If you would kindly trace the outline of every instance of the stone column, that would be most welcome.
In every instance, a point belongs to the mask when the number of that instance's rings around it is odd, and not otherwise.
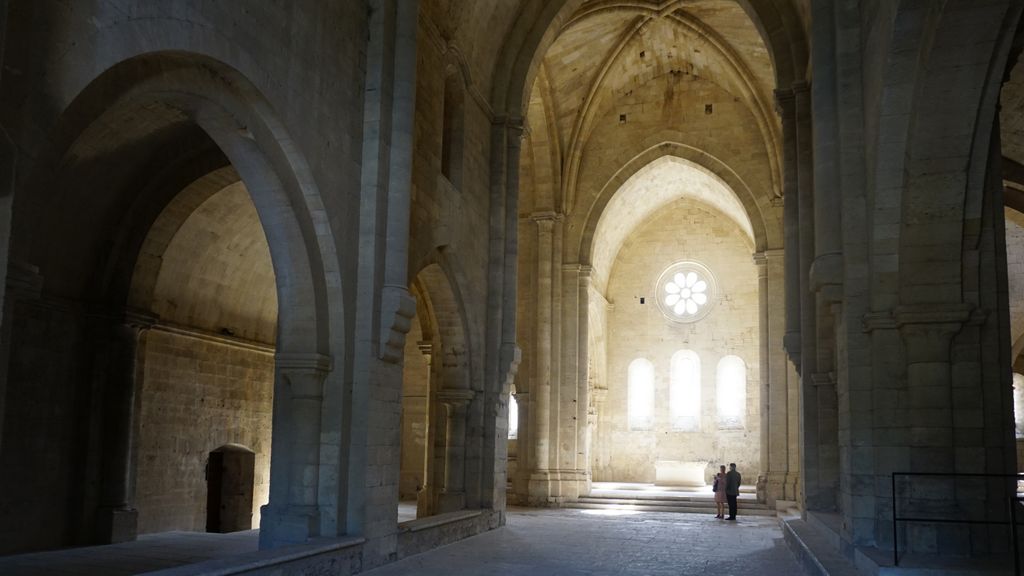
[[[318,491],[323,383],[330,370],[330,359],[318,354],[277,353],[276,361],[270,500],[262,509],[260,548],[305,542],[320,535],[320,518],[318,502]]]
[[[800,360],[800,270],[800,233],[799,198],[797,168],[797,140],[795,99],[791,90],[775,90],[777,108],[782,124],[783,168],[785,275],[785,332],[783,339],[785,350],[798,371],[801,369]]]
[[[576,467],[579,478],[576,493],[577,497],[589,494],[591,486],[592,476],[590,461],[591,432],[595,416],[590,398],[589,355],[589,302],[592,274],[592,267],[581,264],[579,268],[577,286],[578,295],[577,316],[577,346],[576,350],[577,366],[577,401],[574,421],[577,435],[576,442],[577,449],[576,460]]]
[[[529,425],[531,415],[530,404],[530,393],[517,391],[514,395],[518,407],[519,429],[516,441],[517,449],[516,455],[517,461],[517,467],[515,475],[511,478],[513,491],[519,500],[515,504],[525,504],[527,499],[531,469],[529,465],[532,455],[532,450],[530,442],[532,431]]]
[[[802,399],[801,425],[804,453],[802,470],[806,510],[834,510],[836,506],[836,493],[838,485],[838,450],[836,444],[837,417],[835,395],[834,374],[818,372],[818,300],[811,281],[811,271],[815,254],[815,207],[814,203],[812,113],[809,85],[798,83],[793,86],[795,102],[797,144],[797,172],[799,196],[799,234],[800,256],[799,276],[801,352],[800,368]]]
[[[552,431],[551,380],[552,362],[552,316],[553,284],[552,273],[554,213],[540,213],[532,217],[538,226],[537,257],[537,303],[535,358],[535,373],[531,392],[533,421],[532,435],[533,469],[530,485],[530,496],[545,499],[549,491],[548,470],[552,467],[550,451]]]
[[[103,444],[100,475],[101,479],[96,520],[96,541],[103,543],[115,543],[135,540],[137,533],[137,513],[132,504],[133,472],[132,459],[135,401],[138,384],[136,380],[139,342],[142,331],[152,326],[156,318],[130,312],[122,320],[109,327],[103,387],[103,418],[100,430]]]
[[[765,481],[766,493],[757,495],[759,500],[766,500],[771,506],[777,498],[779,481],[773,484],[773,479],[769,474],[771,463],[770,455],[772,420],[770,397],[773,383],[770,377],[769,340],[770,336],[769,321],[767,257],[763,251],[753,255],[758,277],[759,333],[760,410],[760,465],[758,486],[762,485],[761,478]]]
[[[433,477],[433,446],[435,430],[432,414],[434,410],[433,393],[434,385],[432,369],[432,354],[433,346],[431,342],[418,342],[418,348],[424,356],[426,362],[428,375],[428,388],[426,396],[424,440],[425,439],[423,468],[422,472],[423,484],[417,496],[417,517],[424,517],[433,513],[435,485]]]
[[[811,105],[813,110],[814,168],[814,235],[815,257],[811,270],[812,281],[814,290],[823,294],[825,303],[829,304],[839,302],[842,296],[842,188],[840,180],[837,99],[838,94],[836,42],[812,42],[813,61],[822,64],[815,67],[814,83],[811,87]],[[813,5],[815,19],[830,23],[834,21],[834,6],[832,2],[824,2]]]
[[[790,453],[795,447],[790,444],[790,415],[789,397],[790,393],[789,364],[781,341],[786,329],[785,290],[785,268],[784,251],[777,249],[770,249],[754,254],[754,260],[758,267],[760,320],[761,398],[762,407],[761,436],[761,465],[767,481],[767,500],[771,505],[777,500],[796,500],[794,475],[798,472],[790,466]]]
[[[464,509],[466,505],[465,480],[466,408],[476,395],[472,390],[462,389],[442,390],[438,395],[438,401],[444,406],[446,438],[444,476],[444,485],[439,496],[439,504],[437,512],[441,513]]]

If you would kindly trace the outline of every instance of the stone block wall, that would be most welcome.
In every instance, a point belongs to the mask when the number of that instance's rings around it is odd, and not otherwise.
[[[1024,345],[1022,338],[1024,334],[1024,214],[1010,208],[1006,208],[1005,232],[1010,313],[1010,336],[1014,354],[1014,361]]]
[[[73,528],[73,520],[66,513],[67,500],[76,494],[77,478],[86,461],[85,447],[74,443],[84,432],[79,410],[91,402],[89,388],[76,386],[74,375],[88,369],[87,360],[72,353],[85,340],[80,316],[70,311],[43,305],[25,303],[14,307],[12,332],[24,336],[13,342],[5,402],[6,406],[18,408],[5,413],[3,440],[0,453],[0,553],[10,553],[60,545],[65,531]]]
[[[401,459],[401,467],[399,483],[399,500],[415,500],[419,491],[425,486],[427,480],[424,473],[428,432],[430,365],[419,347],[419,343],[423,340],[423,334],[420,328],[420,318],[418,314],[412,320],[412,327],[406,338],[403,371]]]
[[[174,530],[205,531],[207,487],[205,475],[209,452],[230,443],[242,445],[256,452],[253,507],[253,527],[259,527],[260,507],[268,501],[274,366],[272,349],[262,350],[153,329],[145,335],[138,417],[136,508],[139,512],[139,534]]]
[[[607,397],[600,415],[593,447],[594,480],[603,481],[653,482],[657,460],[708,461],[707,479],[713,466],[734,461],[752,484],[760,469],[760,381],[758,329],[758,279],[749,238],[731,220],[692,201],[680,199],[644,223],[625,241],[609,277],[608,299],[612,305],[607,321]],[[694,324],[678,324],[665,318],[655,302],[654,286],[663,270],[679,260],[698,261],[708,267],[717,280],[718,292],[709,315]],[[670,426],[668,409],[670,358],[680,349],[694,350],[701,359],[701,423],[699,432],[672,432]],[[721,357],[737,354],[746,364],[747,373],[745,428],[741,430],[719,430],[716,415],[716,370]],[[641,357],[653,362],[655,373],[655,422],[652,430],[631,431],[628,423],[627,372],[630,362]]]

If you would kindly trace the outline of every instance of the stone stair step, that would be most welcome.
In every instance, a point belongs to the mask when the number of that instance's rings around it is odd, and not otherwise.
[[[672,506],[676,505],[685,506],[697,506],[714,508],[715,504],[712,498],[632,498],[597,496],[586,496],[579,498],[579,502],[594,503],[625,504],[647,504],[665,506]],[[770,508],[765,504],[752,500],[741,499],[738,501],[740,508],[751,509],[760,509],[769,510]]]
[[[605,501],[589,502],[580,501],[566,504],[565,508],[582,509],[613,510],[631,510],[649,512],[662,512],[708,514],[714,511],[714,506],[696,505],[692,503],[684,504],[674,502],[661,504],[649,501],[626,503],[613,503]],[[776,512],[765,507],[749,507],[741,504],[738,511],[739,515],[758,516],[766,516],[771,517],[775,516]]]

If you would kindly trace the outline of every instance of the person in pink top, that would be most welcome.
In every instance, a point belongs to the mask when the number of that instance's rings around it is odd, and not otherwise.
[[[726,491],[726,467],[722,465],[719,473],[715,475],[713,484],[714,498],[716,504],[717,510],[716,518],[722,519],[724,518],[725,506],[727,502]]]

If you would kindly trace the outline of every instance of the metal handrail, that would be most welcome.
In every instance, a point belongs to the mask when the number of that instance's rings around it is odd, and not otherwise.
[[[1021,576],[1021,568],[1017,528],[1016,508],[1015,503],[1024,501],[1024,497],[1017,494],[1015,486],[1012,494],[1008,499],[1010,517],[1009,521],[972,520],[958,520],[931,518],[898,517],[897,512],[896,476],[916,476],[954,478],[961,477],[990,478],[988,479],[1013,478],[1019,482],[1024,480],[1024,474],[950,473],[917,472],[893,472],[891,476],[892,496],[892,513],[893,519],[892,528],[894,552],[894,566],[898,566],[899,562],[898,531],[897,522],[915,522],[948,523],[976,525],[1010,525],[1015,571],[1016,576]]]

